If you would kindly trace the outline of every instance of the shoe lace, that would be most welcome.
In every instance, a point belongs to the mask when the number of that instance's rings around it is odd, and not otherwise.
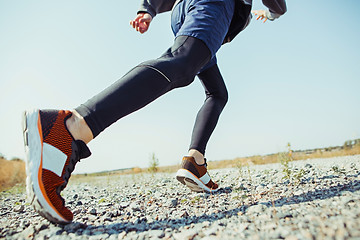
[[[75,140],[73,143],[73,153],[71,157],[70,158],[69,163],[65,168],[65,173],[63,177],[64,181],[65,181],[64,184],[61,185],[61,190],[63,190],[66,186],[71,175],[75,168],[75,165],[82,159],[89,157],[91,154],[90,150],[88,148],[84,142],[80,140]]]
[[[73,172],[77,163],[80,162],[80,159],[86,158],[90,156],[91,154],[90,150],[89,150],[84,142],[77,140],[76,140],[73,145],[72,147],[73,153],[70,158],[69,161],[68,165],[65,166],[65,173],[63,177],[64,182],[60,185],[57,187],[56,191],[59,196],[61,199],[64,206],[65,202],[64,200],[61,196],[60,193],[67,185],[72,172]]]
[[[60,192],[65,188],[69,181],[71,174],[74,170],[77,163],[81,161],[79,160],[85,158],[90,157],[91,153],[89,149],[84,142],[79,140],[75,140],[72,144],[72,148],[73,152],[71,156],[70,157],[68,165],[65,166],[65,173],[63,177],[64,182],[56,188],[56,192],[62,201],[64,206],[65,204],[65,200],[61,197]]]
[[[80,161],[79,153],[78,149],[74,149],[74,154],[72,159],[71,157],[69,163],[65,168],[65,173],[63,177],[64,182],[60,185],[57,187],[56,191],[61,200],[63,204],[64,205],[65,205],[65,201],[61,195],[61,191],[67,186],[69,178],[70,178],[71,174],[74,170],[75,169],[75,165]]]
[[[65,168],[65,173],[63,177],[64,181],[65,181],[61,186],[61,190],[63,190],[67,185],[67,184],[72,172],[74,171],[75,167],[75,166],[80,160],[79,152],[76,148],[74,151],[74,158],[71,158],[68,165]]]

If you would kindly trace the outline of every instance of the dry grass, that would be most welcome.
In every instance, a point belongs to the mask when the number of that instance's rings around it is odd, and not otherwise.
[[[343,156],[357,155],[360,154],[360,145],[356,145],[351,148],[345,148],[341,150],[337,151],[328,151],[319,149],[313,153],[308,155],[306,154],[300,154],[294,153],[293,156],[295,160],[301,160],[311,158],[327,158]]]
[[[17,184],[25,185],[26,174],[25,169],[25,162],[19,159],[12,160],[10,161],[3,158],[0,158],[0,191],[3,191],[8,189],[16,185]]]
[[[351,148],[345,148],[341,149],[331,150],[331,148],[327,149],[328,148],[314,150],[309,153],[305,151],[293,151],[291,156],[293,160],[301,160],[319,158],[327,158],[343,156],[347,156],[356,155],[360,154],[360,144],[354,146]],[[278,163],[278,157],[279,153],[272,154],[261,156],[257,155],[257,156],[246,157],[242,158],[237,158],[232,160],[214,161],[208,163],[210,169],[228,168],[233,167],[237,167],[240,163],[245,166],[248,165],[255,165],[273,163]]]

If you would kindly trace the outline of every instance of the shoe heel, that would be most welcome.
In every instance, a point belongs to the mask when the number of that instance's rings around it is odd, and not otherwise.
[[[181,176],[176,176],[176,179],[181,183],[184,185],[186,185],[184,179],[186,178]]]
[[[185,178],[184,181],[186,186],[190,188],[192,191],[199,192],[206,192],[205,189],[204,189],[200,187],[199,186],[195,181],[189,178]]]
[[[23,112],[22,121],[22,127],[23,135],[24,145],[27,146],[28,146],[28,139],[27,124],[27,112],[25,111]]]

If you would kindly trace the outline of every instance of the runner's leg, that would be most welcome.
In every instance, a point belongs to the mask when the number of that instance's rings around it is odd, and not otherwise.
[[[210,60],[210,52],[207,46],[200,40],[193,37],[185,36],[180,36],[175,39],[174,45],[163,55],[158,59],[145,62],[135,67],[119,80],[112,85],[77,108],[75,109],[84,119],[91,130],[94,138],[106,128],[119,119],[145,106],[167,92],[175,88],[186,86],[192,82],[199,71]]]
[[[215,65],[198,74],[198,76],[204,86],[206,97],[204,104],[198,112],[193,130],[190,147],[190,150],[193,149],[197,150],[204,155],[206,146],[209,139],[217,124],[220,115],[227,102],[228,98],[228,93],[223,79],[217,65]]]

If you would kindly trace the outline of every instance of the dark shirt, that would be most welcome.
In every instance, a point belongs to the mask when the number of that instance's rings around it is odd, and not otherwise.
[[[232,21],[229,28],[228,33],[225,38],[223,44],[232,41],[249,23],[251,19],[251,12],[252,0],[235,0],[235,9]],[[145,12],[149,13],[153,18],[156,14],[172,10],[174,6],[182,0],[141,0],[141,4],[138,12]],[[273,20],[281,16],[287,11],[286,4],[285,0],[262,0],[263,4],[268,8],[267,17],[269,20]]]

